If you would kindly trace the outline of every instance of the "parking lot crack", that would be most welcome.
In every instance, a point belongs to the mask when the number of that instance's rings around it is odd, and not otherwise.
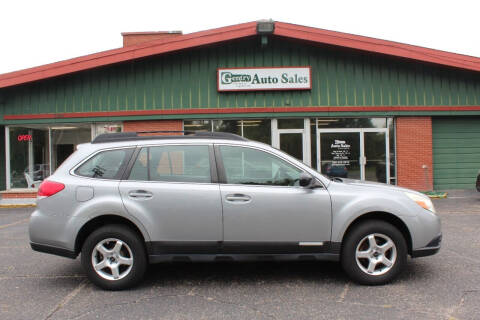
[[[61,309],[71,301],[74,297],[78,295],[78,294],[84,287],[87,283],[87,279],[83,279],[78,286],[60,301],[54,308],[46,317],[45,320],[51,319],[54,314]]]
[[[342,303],[344,301],[345,297],[349,290],[350,284],[350,282],[349,282],[347,283],[346,283],[343,290],[340,295],[338,300],[336,301]]]
[[[453,315],[457,313],[463,306],[464,305],[466,296],[471,293],[476,293],[480,291],[480,290],[466,290],[462,293],[459,303],[448,309],[445,317],[447,320],[451,320],[458,319],[453,316]]]

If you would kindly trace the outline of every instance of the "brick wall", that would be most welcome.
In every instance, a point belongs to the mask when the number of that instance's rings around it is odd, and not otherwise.
[[[123,122],[123,132],[142,131],[182,131],[182,120],[149,120],[145,121],[127,121]],[[182,133],[159,133],[155,135],[173,135],[177,134],[179,135]]]
[[[433,167],[432,156],[432,122],[431,117],[398,117],[396,120],[396,145],[397,167],[397,182],[399,186],[422,191],[432,190],[433,186],[432,165]]]

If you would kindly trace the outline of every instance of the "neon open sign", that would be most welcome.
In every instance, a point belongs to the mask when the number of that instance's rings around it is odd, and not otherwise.
[[[17,140],[20,141],[32,141],[32,135],[28,134],[24,135],[18,135]]]

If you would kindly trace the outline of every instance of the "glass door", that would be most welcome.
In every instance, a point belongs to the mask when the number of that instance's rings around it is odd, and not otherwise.
[[[385,183],[389,183],[389,175],[390,161],[388,152],[389,148],[388,129],[381,129],[370,128],[366,129],[319,129],[317,135],[317,149],[320,150],[317,162],[317,166],[320,172],[328,176],[372,181]]]
[[[310,134],[310,119],[300,119],[272,119],[271,128],[272,126],[272,146],[285,152],[308,165],[311,165]]]

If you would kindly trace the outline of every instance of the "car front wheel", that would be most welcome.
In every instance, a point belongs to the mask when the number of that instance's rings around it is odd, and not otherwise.
[[[138,235],[128,227],[121,225],[108,225],[100,228],[91,233],[87,238],[82,248],[81,261],[89,279],[95,284],[100,287],[107,290],[122,290],[137,285],[142,279],[147,266],[147,259],[143,243]]]
[[[394,279],[404,268],[406,264],[407,254],[407,247],[406,242],[401,232],[394,226],[386,222],[378,220],[369,220],[361,223],[356,226],[347,234],[343,244],[341,259],[342,266],[345,271],[355,282],[367,285],[379,285],[387,283]]]

